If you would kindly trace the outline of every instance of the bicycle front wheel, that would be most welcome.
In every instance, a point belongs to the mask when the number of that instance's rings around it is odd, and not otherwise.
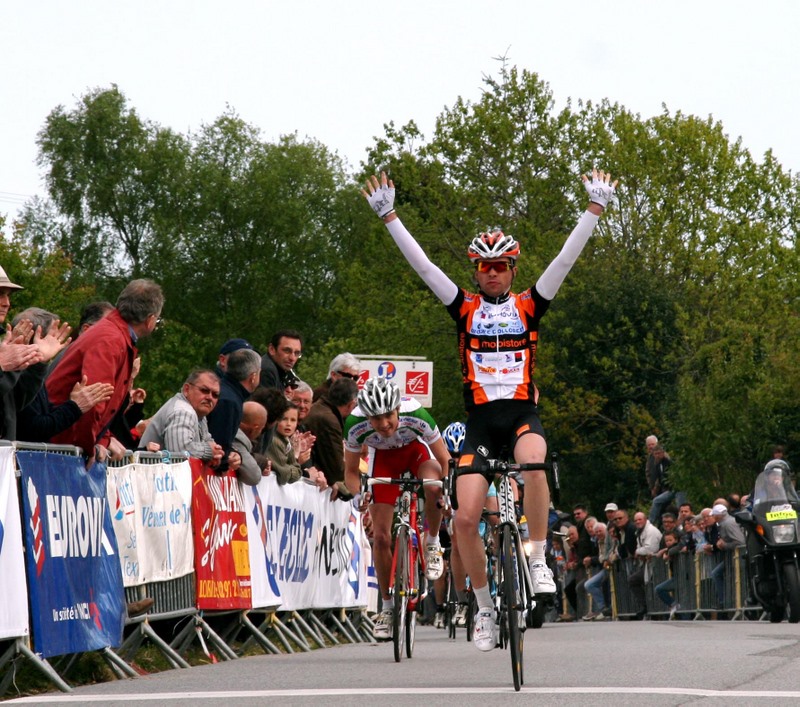
[[[422,590],[420,584],[421,579],[419,555],[419,549],[410,549],[411,556],[409,563],[409,572],[408,593],[415,595],[416,600],[413,608],[407,608],[406,623],[405,650],[407,658],[412,658],[414,646],[416,620],[418,608],[421,606],[422,598]]]
[[[455,616],[458,606],[457,598],[455,588],[452,572],[452,568],[448,565],[448,571],[446,577],[445,606],[445,623],[447,630],[449,639],[455,639],[456,635],[456,631]]]
[[[504,609],[501,613],[501,619],[505,621],[506,635],[510,650],[514,688],[519,691],[524,681],[523,676],[523,643],[524,635],[521,629],[523,618],[524,603],[522,599],[521,584],[521,578],[517,564],[518,558],[516,543],[511,528],[507,526],[502,529],[502,602]]]
[[[394,656],[396,662],[400,662],[403,654],[406,635],[406,624],[408,600],[408,529],[401,526],[398,530],[395,541],[395,559],[396,557],[394,580],[393,607],[393,634]]]

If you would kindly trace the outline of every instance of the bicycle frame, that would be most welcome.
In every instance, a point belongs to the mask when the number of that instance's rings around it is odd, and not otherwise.
[[[414,486],[404,485],[395,505],[396,517],[393,533],[394,543],[389,588],[391,596],[396,592],[395,581],[398,558],[398,547],[397,538],[401,535],[400,529],[405,528],[407,532],[407,537],[409,568],[413,568],[419,559],[423,575],[426,570],[424,553],[420,552],[422,540],[422,526],[420,512],[420,500]],[[416,584],[419,578],[411,571],[408,575],[408,586],[399,590],[407,594],[409,610],[416,610],[417,602],[425,596],[419,597],[419,588]],[[414,482],[418,482],[417,478],[412,478]]]
[[[422,578],[426,572],[425,556],[422,550],[422,529],[421,500],[416,489],[426,486],[443,486],[443,481],[430,479],[418,479],[407,470],[398,479],[383,477],[362,477],[362,492],[377,483],[400,485],[401,490],[395,505],[396,517],[393,533],[393,553],[388,585],[388,591],[393,600],[393,637],[395,662],[401,661],[404,646],[406,656],[411,659],[413,650],[417,607],[424,594]]]
[[[557,466],[554,454],[552,464],[542,463],[517,464],[497,459],[489,459],[485,448],[478,447],[480,463],[458,471],[478,472],[499,478],[497,494],[500,520],[498,528],[499,543],[498,590],[495,600],[495,607],[500,629],[499,641],[501,647],[510,649],[514,687],[518,691],[523,683],[523,642],[525,627],[538,625],[534,620],[534,611],[537,606],[533,590],[533,584],[518,525],[514,497],[514,490],[510,476],[519,471],[551,469],[557,480]],[[455,468],[451,465],[448,483],[453,509],[459,508],[455,490]]]

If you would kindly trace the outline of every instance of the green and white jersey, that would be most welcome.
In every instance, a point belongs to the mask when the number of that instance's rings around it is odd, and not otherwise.
[[[400,404],[398,428],[394,435],[385,439],[373,429],[366,415],[357,406],[345,421],[343,433],[346,449],[357,454],[364,444],[373,449],[394,449],[401,448],[416,440],[429,444],[433,443],[440,439],[440,432],[433,418],[416,399],[403,397]]]

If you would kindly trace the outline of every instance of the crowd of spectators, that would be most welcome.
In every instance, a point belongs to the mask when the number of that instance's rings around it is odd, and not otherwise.
[[[716,607],[726,607],[726,573],[732,565],[731,554],[745,545],[745,535],[734,514],[746,508],[747,497],[735,493],[715,499],[708,508],[694,509],[685,494],[674,487],[669,476],[671,460],[654,435],[646,439],[647,456],[645,475],[652,502],[650,507],[630,513],[610,500],[604,507],[605,523],[597,521],[583,504],[575,505],[570,516],[561,512],[551,534],[559,593],[558,621],[604,621],[612,616],[610,584],[612,569],[623,567],[615,576],[624,578],[623,591],[628,592],[636,608],[630,618],[641,620],[647,616],[645,590],[649,581],[652,585],[654,593],[666,607],[669,617],[681,611],[675,598],[676,560],[682,554],[709,556]],[[652,581],[659,562],[670,570],[657,574],[668,578],[656,583]],[[773,458],[783,458],[783,447],[775,447]],[[579,612],[579,606],[590,607],[584,612]]]
[[[198,458],[220,473],[233,470],[244,484],[256,485],[263,475],[274,473],[280,485],[304,480],[322,490],[331,487],[331,500],[350,498],[344,483],[343,427],[345,418],[355,408],[361,364],[355,356],[343,352],[331,361],[326,379],[315,388],[298,377],[293,369],[303,354],[303,336],[295,330],[276,331],[262,356],[242,337],[222,343],[215,367],[190,370],[180,390],[148,418],[142,413],[147,391],[134,386],[141,363],[137,349],[138,340],[153,333],[159,323],[164,300],[160,286],[142,278],[128,283],[114,305],[104,301],[87,305],[71,340],[69,326],[61,323],[57,315],[33,306],[16,315],[0,343],[0,437],[11,440],[80,446],[89,466],[95,461],[121,459],[128,449],[178,453]],[[605,522],[598,521],[583,504],[573,507],[572,521],[557,526],[552,545],[562,607],[558,620],[605,620],[611,616],[610,577],[614,563],[626,562],[628,588],[639,608],[634,618],[645,616],[645,588],[655,562],[673,564],[680,553],[706,553],[717,560],[711,573],[721,605],[725,589],[725,555],[746,543],[743,532],[733,517],[743,500],[736,494],[720,499],[697,513],[670,477],[671,459],[654,435],[646,439],[645,477],[652,501],[648,514],[640,509],[632,515],[611,500],[604,508]],[[20,289],[0,267],[0,323],[5,321],[11,307],[11,295]],[[656,595],[675,613],[673,576],[655,586]],[[579,617],[578,604],[592,607]],[[784,450],[777,446],[774,457],[781,458]]]
[[[322,490],[333,487],[333,498],[348,496],[344,487],[343,420],[355,405],[361,362],[349,352],[338,355],[331,362],[327,378],[315,389],[296,375],[293,368],[302,355],[303,336],[295,330],[276,331],[262,356],[244,338],[233,338],[222,343],[215,366],[188,371],[180,390],[149,417],[144,417],[145,390],[134,385],[141,363],[137,348],[139,340],[154,333],[159,323],[164,300],[160,285],[142,278],[128,283],[115,303],[99,302],[87,304],[75,333],[53,313],[33,306],[17,314],[0,343],[0,436],[12,441],[79,446],[89,467],[94,461],[120,460],[128,450],[159,451],[199,458],[219,473],[234,471],[242,482],[252,485],[274,471],[280,484],[305,480]],[[0,322],[4,322],[11,308],[11,295],[23,287],[12,282],[0,267]]]

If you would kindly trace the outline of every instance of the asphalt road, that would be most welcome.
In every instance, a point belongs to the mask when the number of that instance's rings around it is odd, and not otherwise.
[[[697,705],[707,703],[749,705],[769,699],[780,705],[800,698],[800,626],[786,623],[661,621],[552,624],[525,633],[525,685],[520,693],[514,693],[508,651],[479,652],[460,635],[458,641],[448,641],[443,630],[418,626],[414,658],[397,664],[393,659],[391,644],[344,645],[301,654],[258,656],[184,670],[174,670],[140,678],[78,688],[71,694],[55,693],[11,700],[7,704],[90,703],[136,705],[241,705],[275,703],[298,705],[340,704],[373,706],[383,698],[393,705],[445,704],[482,705],[493,696],[551,705],[593,704],[602,701],[620,705]]]

